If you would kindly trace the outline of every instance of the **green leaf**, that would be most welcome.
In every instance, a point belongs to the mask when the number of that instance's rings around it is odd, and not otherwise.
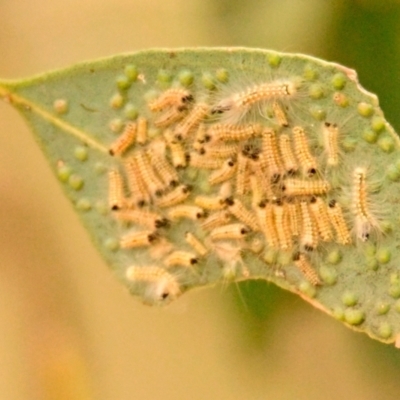
[[[0,96],[16,107],[28,121],[51,166],[102,255],[120,280],[147,304],[165,304],[190,289],[230,281],[265,279],[296,294],[349,326],[387,343],[398,340],[400,329],[400,287],[399,222],[400,162],[399,139],[383,116],[376,97],[359,86],[355,72],[342,66],[302,55],[293,55],[261,50],[225,48],[212,49],[152,50],[83,64],[23,81],[0,83]]]

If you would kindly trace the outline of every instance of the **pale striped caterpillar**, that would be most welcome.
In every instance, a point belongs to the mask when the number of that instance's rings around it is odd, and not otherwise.
[[[168,216],[171,220],[175,220],[183,218],[194,220],[198,220],[205,217],[206,213],[203,209],[197,206],[189,205],[179,205],[169,209],[169,210],[167,214]]]
[[[286,200],[286,204],[288,211],[289,216],[290,228],[293,237],[294,236],[299,236],[301,232],[302,223],[301,214],[298,203],[292,198],[287,198]]]
[[[249,230],[247,226],[241,223],[234,223],[231,224],[220,226],[213,229],[210,233],[210,238],[213,240],[236,239],[243,239],[248,232],[249,234]]]
[[[300,253],[296,253],[293,257],[294,263],[298,269],[302,272],[309,282],[314,286],[321,285],[321,281],[318,275],[318,274],[307,259],[307,258],[304,254]]]
[[[177,142],[173,137],[173,133],[170,129],[164,130],[164,137],[166,141],[171,154],[172,163],[175,168],[183,168],[187,166],[188,157],[185,152],[184,148],[181,143]]]
[[[368,240],[372,229],[379,229],[379,223],[370,211],[370,203],[368,197],[368,191],[366,177],[367,172],[365,168],[357,167],[353,173],[354,184],[353,189],[352,203],[355,221],[354,231],[355,230],[356,237],[362,241]]]
[[[313,251],[317,247],[318,241],[318,235],[314,220],[312,216],[309,208],[309,204],[305,201],[300,201],[300,207],[302,222],[302,228],[300,238],[300,243],[303,248],[308,251]]]
[[[208,133],[210,136],[212,141],[241,141],[249,139],[259,135],[262,129],[261,125],[257,124],[236,125],[232,124],[213,124],[209,129]]]
[[[139,144],[143,145],[147,142],[148,136],[148,122],[146,118],[144,117],[139,117],[137,121],[137,131],[136,142]]]
[[[226,181],[232,177],[233,177],[236,171],[237,167],[237,165],[234,159],[230,158],[226,160],[221,168],[212,172],[209,177],[208,181],[211,185],[215,185]]]
[[[157,117],[154,123],[155,126],[160,128],[164,127],[168,127],[181,120],[185,117],[186,113],[185,114],[186,108],[184,107],[173,107],[175,108],[170,108],[165,111],[164,113]]]
[[[250,160],[250,162],[251,170],[259,184],[259,188],[262,192],[264,197],[271,199],[275,197],[274,194],[272,187],[273,183],[272,184],[271,179],[265,179],[266,175],[266,173],[263,169],[262,167],[262,163],[259,161]]]
[[[275,219],[273,207],[271,203],[265,201],[261,203],[256,208],[256,214],[258,219],[258,223],[262,231],[269,246],[275,248],[279,248],[279,239],[276,230]]]
[[[310,201],[310,205],[309,206],[314,218],[317,228],[319,235],[323,241],[328,242],[332,240],[333,236],[329,219],[329,216],[327,211],[327,207],[325,203],[321,198],[317,197],[313,197]]]
[[[176,266],[190,267],[198,263],[198,261],[196,257],[193,253],[188,252],[179,250],[175,250],[177,251],[174,251],[165,258],[164,262],[165,266],[169,268],[169,267]]]
[[[222,196],[218,195],[210,196],[199,195],[195,197],[194,202],[196,205],[204,209],[209,210],[221,210],[226,207],[225,200]]]
[[[265,194],[261,184],[255,175],[251,175],[250,178],[250,185],[252,197],[252,205],[253,209],[259,205],[263,199]]]
[[[224,210],[220,210],[222,211],[217,211],[209,215],[201,224],[201,228],[205,230],[211,230],[217,227],[227,225],[231,220],[231,216],[229,212]]]
[[[156,200],[156,205],[161,208],[170,207],[175,205],[181,203],[189,197],[191,190],[190,186],[186,185],[180,185],[174,189],[170,192],[164,195]]]
[[[156,213],[144,210],[137,210],[126,210],[115,212],[114,216],[118,220],[128,222],[132,222],[135,224],[153,229],[163,228],[164,227],[168,227],[169,221],[161,215]]]
[[[111,145],[109,149],[110,155],[114,156],[118,156],[123,154],[134,142],[136,137],[137,130],[137,126],[135,122],[130,122],[126,124],[126,125],[122,133]]]
[[[337,125],[328,122],[324,122],[322,130],[324,141],[324,145],[327,157],[326,161],[327,165],[332,166],[336,166],[339,161],[339,145],[338,141],[339,137],[339,131]]]
[[[162,111],[167,108],[171,107],[175,107],[180,108],[178,107],[186,106],[193,101],[193,97],[189,91],[185,89],[181,88],[172,88],[167,90],[160,94],[157,98],[152,100],[148,102],[149,109],[153,112]]]
[[[291,179],[285,179],[282,184],[281,188],[285,195],[286,196],[296,196],[319,195],[326,194],[331,188],[329,182],[324,180],[313,180]]]
[[[117,169],[111,169],[108,174],[109,188],[108,190],[109,206],[111,210],[118,210],[124,207],[124,188],[122,176]]]
[[[196,152],[191,152],[189,156],[190,162],[190,166],[197,168],[206,169],[218,169],[222,167],[224,163],[224,160],[219,158],[214,158],[202,155],[200,155]]]
[[[228,207],[229,212],[233,215],[240,221],[244,223],[254,231],[259,231],[259,225],[257,221],[256,215],[246,208],[243,204],[239,199],[234,199],[230,198],[226,200]]]
[[[315,158],[310,152],[307,137],[305,132],[302,127],[297,126],[292,129],[293,132],[295,152],[296,156],[303,171],[306,175],[310,176],[314,175],[317,171],[317,162]]]
[[[135,232],[129,233],[123,236],[120,240],[120,248],[129,248],[144,247],[149,246],[157,239],[157,235],[152,231],[139,231]]]
[[[132,266],[127,269],[126,274],[127,279],[132,282],[146,284],[145,297],[146,301],[150,303],[164,302],[167,300],[172,300],[178,297],[181,293],[180,286],[177,280],[173,275],[161,268],[156,266],[145,266],[141,267],[137,266]]]
[[[153,167],[157,172],[160,177],[164,183],[169,186],[173,187],[177,186],[179,182],[179,178],[178,174],[176,170],[169,162],[165,157],[149,149],[147,152],[150,158],[151,163]]]
[[[128,179],[128,183],[131,194],[130,202],[132,206],[144,207],[145,204],[150,202],[150,196],[147,190],[145,183],[142,178],[141,174],[139,172],[139,168],[134,157],[131,157],[126,160],[124,164],[126,173]]]
[[[236,156],[237,153],[239,148],[237,144],[231,144],[219,143],[217,142],[212,145],[201,147],[199,149],[203,149],[204,153],[207,157],[214,158],[212,157],[224,158],[228,158]]]
[[[288,122],[287,117],[283,109],[280,104],[276,101],[274,101],[272,105],[272,109],[276,120],[281,127],[286,127],[289,125]]]
[[[175,129],[174,134],[175,138],[180,141],[186,138],[191,131],[197,128],[200,124],[206,117],[208,113],[209,109],[208,104],[204,103],[197,103],[185,118],[179,123]]]
[[[345,220],[343,214],[341,206],[334,200],[329,201],[329,206],[327,210],[330,218],[331,223],[336,231],[336,238],[338,243],[346,245],[352,242],[350,234]]]
[[[193,248],[193,250],[201,256],[205,256],[208,252],[208,250],[205,246],[194,234],[190,232],[186,232],[185,235],[185,239],[188,244]]]
[[[278,238],[279,246],[281,249],[286,250],[290,249],[293,245],[292,240],[292,233],[290,229],[290,224],[288,210],[286,206],[280,201],[276,201],[273,205],[273,209],[275,225]]]
[[[138,173],[139,173],[149,192],[152,197],[160,197],[163,193],[166,186],[160,179],[156,174],[153,169],[152,165],[145,152],[139,152],[135,154],[135,161],[138,168]]]
[[[275,132],[269,128],[265,128],[262,134],[262,151],[260,155],[260,162],[263,169],[266,170],[271,182],[276,183],[279,179],[282,174],[282,167],[280,157],[278,151],[277,141]]]
[[[278,80],[270,82],[266,82],[255,85],[248,88],[239,93],[235,93],[218,102],[212,107],[211,112],[214,114],[223,114],[229,120],[238,121],[243,118],[248,111],[255,105],[264,101],[279,99],[288,99],[294,96],[297,92],[297,82],[287,79],[283,80]]]
[[[248,178],[248,159],[241,152],[238,154],[237,161],[236,186],[236,193],[237,195],[241,195],[245,194],[246,190],[246,185]]]
[[[295,174],[298,169],[298,165],[295,157],[292,150],[291,145],[290,137],[286,134],[281,134],[279,137],[279,146],[282,162],[284,166],[285,172],[290,175]]]
[[[233,188],[232,181],[227,181],[223,183],[222,183],[218,192],[218,194],[221,198],[224,203],[225,203],[228,198],[232,197],[233,193]]]

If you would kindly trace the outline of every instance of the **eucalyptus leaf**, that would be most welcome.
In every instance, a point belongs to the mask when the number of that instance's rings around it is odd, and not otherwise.
[[[307,56],[241,48],[201,49],[151,50],[85,63],[25,80],[0,82],[0,95],[26,118],[57,177],[101,254],[119,279],[146,304],[166,304],[190,289],[223,282],[250,279],[265,279],[294,293],[352,328],[386,343],[400,341],[400,283],[399,224],[400,162],[399,139],[379,108],[377,97],[360,87],[354,70]]]

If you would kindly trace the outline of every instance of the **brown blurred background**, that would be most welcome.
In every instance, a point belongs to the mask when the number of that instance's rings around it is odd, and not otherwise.
[[[112,276],[96,252],[48,167],[28,128],[18,114],[6,104],[0,103],[0,391],[0,400],[178,400],[227,399],[330,400],[342,398],[356,400],[399,399],[400,350],[372,341],[362,334],[354,333],[297,298],[263,282],[246,283],[191,292],[165,309],[152,309],[131,298]],[[0,0],[0,77],[12,79],[25,77],[85,60],[152,47],[211,46],[241,45],[306,53],[342,63],[358,70],[362,85],[379,95],[386,117],[400,131],[400,31],[400,1],[391,0],[212,0],[36,0]]]

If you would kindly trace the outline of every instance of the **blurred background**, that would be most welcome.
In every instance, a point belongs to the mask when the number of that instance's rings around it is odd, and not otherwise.
[[[1,184],[0,231],[0,400],[74,400],[227,399],[330,400],[341,398],[357,400],[399,399],[400,350],[370,340],[366,335],[353,332],[294,296],[264,282],[250,282],[190,292],[165,309],[152,309],[131,298],[110,273],[96,252],[48,167],[29,130],[19,115],[6,104],[0,103],[0,180]],[[212,46],[249,46],[304,53],[339,62],[356,69],[364,87],[378,94],[387,119],[400,131],[400,2],[395,0],[94,0],[38,0],[34,2],[21,0],[0,0],[0,77],[12,79],[25,77],[85,60],[153,47]]]

